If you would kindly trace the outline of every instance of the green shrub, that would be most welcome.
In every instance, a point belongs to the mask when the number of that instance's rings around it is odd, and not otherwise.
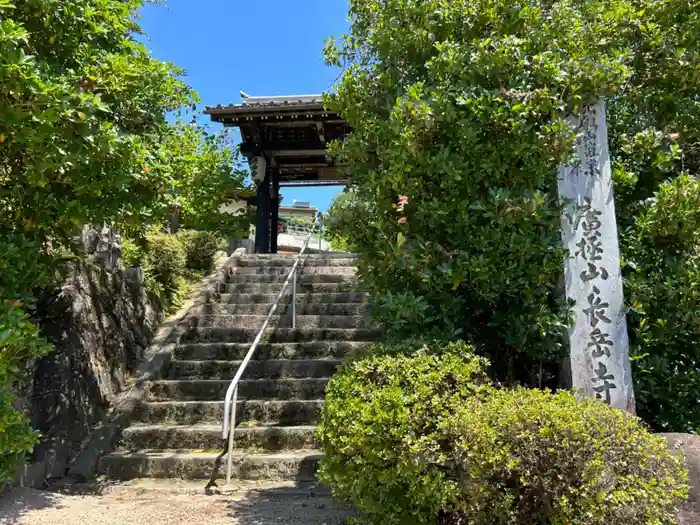
[[[370,523],[380,525],[459,524],[482,525],[647,524],[663,525],[675,523],[675,508],[687,495],[687,474],[680,460],[669,453],[664,440],[648,433],[635,417],[590,399],[579,400],[568,392],[554,393],[529,389],[500,390],[490,385],[485,373],[486,361],[470,354],[464,343],[416,346],[412,343],[404,346],[370,348],[380,355],[358,358],[344,365],[330,382],[317,439],[324,454],[318,478],[330,487],[335,495],[356,504]]]
[[[31,452],[38,439],[38,433],[32,430],[25,415],[14,406],[13,386],[20,384],[23,380],[24,367],[30,359],[42,356],[49,352],[51,347],[38,333],[38,328],[29,321],[28,316],[11,302],[0,300],[0,490],[10,479],[26,454]]]
[[[201,265],[205,263],[207,256],[211,261],[216,250],[217,238],[205,232],[186,231],[176,235],[167,234],[156,230],[149,230],[141,241],[127,239],[123,241],[122,254],[124,267],[141,267],[143,271],[147,290],[161,298],[170,313],[176,311],[184,302],[191,289],[191,282],[200,278]],[[187,263],[196,259],[197,271]],[[196,250],[200,245],[203,250]]]
[[[642,428],[637,418],[621,411],[613,410],[594,400],[578,400],[569,392],[551,393],[520,388],[515,390],[496,390],[485,400],[469,399],[444,425],[449,451],[450,476],[454,482],[453,498],[447,510],[452,516],[451,523],[468,523],[472,525],[584,524],[601,525],[676,524],[676,507],[687,495],[687,474],[680,459],[670,455],[664,439],[652,435]]]
[[[39,436],[32,430],[24,414],[16,408],[14,392],[26,382],[24,375],[28,363],[34,358],[42,356],[49,352],[51,347],[39,334],[38,328],[30,322],[28,315],[23,310],[27,304],[32,307],[36,290],[51,283],[56,274],[57,266],[47,255],[40,240],[24,234],[0,232],[0,310],[0,489],[10,480],[26,453],[30,453]]]
[[[187,299],[188,295],[192,289],[192,284],[186,277],[179,277],[175,283],[176,287],[169,297],[167,312],[170,313],[175,313],[180,309]]]
[[[148,247],[147,252],[147,259],[145,271],[149,274],[162,286],[164,296],[168,304],[171,302],[172,298],[179,288],[179,280],[184,274],[186,267],[186,253],[183,245],[175,235],[157,232],[150,232],[147,236]]]
[[[439,430],[439,423],[473,396],[478,394],[488,382],[485,361],[470,354],[467,345],[456,343],[444,346],[426,345],[416,351],[413,346],[370,349],[383,354],[347,362],[329,382],[323,416],[318,432],[320,447],[325,454],[318,478],[331,487],[335,495],[353,502],[375,522],[387,525],[402,523],[429,523],[450,497],[449,480],[440,466],[446,459],[441,449],[443,437]]]
[[[392,339],[401,341],[415,337],[415,325],[425,325],[430,314],[430,306],[423,296],[409,290],[396,292],[388,291],[373,297],[373,304],[371,310],[373,320],[377,326],[390,333]],[[429,331],[436,332],[427,328],[423,333]],[[441,335],[438,330],[437,336]]]
[[[229,248],[229,239],[224,236],[219,236],[218,239],[217,250],[220,251],[224,252],[228,252]]]
[[[700,354],[700,180],[694,177],[682,176],[662,184],[652,198],[639,207],[633,230],[635,234],[625,236],[625,251],[631,254],[625,269],[625,292],[631,307],[627,315],[630,337],[630,351],[638,413],[657,431],[700,432],[700,376],[697,372]]]
[[[220,240],[218,236],[210,232],[205,231],[183,230],[177,234],[183,244],[186,252],[186,264],[189,269],[208,273],[212,271],[215,263],[215,255],[218,249]]]
[[[632,307],[627,315],[630,328],[630,352],[638,414],[656,431],[700,433],[700,375],[698,371],[700,360],[700,253],[680,259],[668,260],[648,260],[627,272],[626,289]]]
[[[141,246],[136,242],[125,237],[122,242],[122,266],[125,268],[143,267],[146,257],[146,253],[142,246]]]
[[[172,307],[174,302],[182,303],[182,295],[187,292],[183,277],[186,271],[186,253],[184,245],[177,236],[164,233],[151,228],[140,240],[124,239],[122,245],[122,263],[125,268],[139,267],[143,270],[146,288],[148,292],[157,295],[168,307]]]

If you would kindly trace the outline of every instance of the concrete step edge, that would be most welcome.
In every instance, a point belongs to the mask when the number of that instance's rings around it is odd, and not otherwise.
[[[248,399],[289,400],[298,399],[315,400],[324,398],[325,389],[330,377],[321,377],[317,378],[296,378],[274,379],[267,378],[255,379],[244,379],[239,382],[239,399],[244,400]],[[231,379],[164,379],[151,381],[148,386],[145,397],[147,401],[187,400],[198,401],[210,401],[223,400],[228,387],[231,383]]]
[[[330,378],[342,364],[344,360],[338,359],[254,359],[249,362],[245,370],[244,379],[319,378]],[[203,360],[190,359],[186,360],[172,360],[168,373],[163,379],[232,379],[236,372],[243,363],[243,359],[219,359]]]
[[[306,342],[261,342],[259,348],[264,347],[268,349],[281,349],[287,347],[295,347],[299,349],[306,347],[316,346],[321,347],[336,346],[343,346],[360,348],[375,343],[371,341],[308,341]],[[179,348],[187,347],[188,348],[195,346],[199,348],[230,347],[232,349],[242,349],[249,348],[253,342],[188,342],[179,344]]]
[[[369,342],[374,342],[381,332],[376,329],[365,327],[325,328],[324,327],[302,328],[273,327],[268,328],[263,334],[262,343],[307,342],[338,341]],[[200,326],[192,328],[183,335],[182,343],[212,342],[228,342],[251,343],[259,332],[259,327],[219,327]]]
[[[268,274],[234,274],[227,279],[226,284],[232,285],[247,284],[281,284],[285,282],[288,277],[284,275]],[[346,274],[307,274],[299,276],[297,281],[298,285],[326,284],[346,284],[353,285],[356,281],[354,276]]]
[[[370,323],[369,316],[354,314],[347,315],[341,314],[296,314],[296,323],[299,328],[323,328],[323,324],[340,324],[349,326],[330,326],[327,328],[363,328]],[[249,325],[253,328],[261,327],[268,314],[252,314],[224,313],[204,313],[193,318],[202,326],[212,323],[219,325],[224,324],[231,328],[245,328]],[[291,311],[271,316],[270,321],[271,327],[290,328],[293,318]],[[359,326],[351,326],[355,324]]]
[[[287,363],[291,365],[300,365],[316,363],[333,364],[341,365],[344,361],[336,358],[321,357],[321,358],[280,359],[268,359],[262,360],[252,359],[249,361],[249,365],[255,365],[272,364],[277,365]],[[173,364],[180,363],[192,364],[205,362],[223,366],[240,366],[244,360],[240,359],[229,360],[215,359],[205,360],[179,359],[174,359],[170,362]]]
[[[232,275],[264,275],[268,274],[273,275],[279,274],[286,275],[291,271],[293,264],[287,266],[266,265],[252,266],[234,266],[232,269]],[[353,275],[357,271],[357,267],[351,264],[345,265],[334,265],[330,266],[312,265],[306,266],[302,264],[298,269],[299,275],[306,275],[322,274],[327,271],[330,274],[338,274],[342,275],[346,273],[350,274],[352,271]]]
[[[161,458],[165,459],[170,458],[194,458],[209,459],[213,460],[220,456],[222,452],[212,451],[204,451],[197,449],[171,449],[157,450],[144,449],[132,451],[114,451],[102,457],[142,457]],[[298,450],[266,451],[261,452],[238,450],[234,450],[234,455],[239,458],[244,457],[259,460],[280,460],[314,458],[319,458],[323,457],[323,453],[317,449],[302,449]]]
[[[173,406],[182,405],[196,407],[194,406],[202,405],[219,406],[223,408],[224,404],[224,401],[204,400],[199,401],[189,400],[166,400],[162,401],[144,401],[142,402],[144,406],[152,405],[159,406]],[[277,400],[263,399],[246,399],[244,400],[238,400],[236,405],[249,404],[256,404],[260,403],[265,404],[305,404],[312,405],[325,403],[325,399],[311,400],[281,399]]]
[[[230,380],[220,379],[158,379],[150,382],[150,384],[162,384],[166,383],[170,384],[183,383],[207,383],[211,384],[226,383],[230,383]],[[282,382],[313,382],[328,381],[329,378],[295,378],[273,379],[259,378],[261,379],[242,379],[238,384],[253,383],[257,382],[259,383],[272,381],[277,383]]]
[[[298,291],[297,296],[297,305],[314,304],[335,304],[340,302],[343,304],[358,304],[362,305],[369,304],[367,300],[368,294],[364,292],[310,292]],[[233,293],[221,292],[218,297],[209,304],[267,304],[272,305],[277,297],[276,293],[257,293],[253,292]],[[283,304],[289,304],[291,300],[291,294],[283,299]],[[355,300],[348,301],[351,297]]]
[[[116,451],[102,457],[99,463],[99,472],[109,479],[125,480],[146,477],[163,479],[167,478],[188,479],[222,479],[225,475],[226,454],[221,450],[173,449],[152,450],[148,449],[139,449],[131,451]],[[241,450],[234,450],[232,457],[234,465],[234,480],[273,480],[314,481],[318,462],[323,456],[317,449],[309,449],[298,450],[267,451],[263,453]]]
[[[221,434],[223,425],[212,423],[182,424],[174,423],[134,423],[123,430],[124,434],[155,431],[160,430],[169,431],[176,430],[182,432],[202,432]],[[236,432],[266,433],[267,432],[306,432],[313,433],[317,430],[317,425],[268,425],[262,424],[250,425],[246,425],[246,422],[240,422],[236,427]]]

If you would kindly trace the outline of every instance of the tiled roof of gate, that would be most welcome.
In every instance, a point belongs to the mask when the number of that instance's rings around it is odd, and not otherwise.
[[[210,114],[224,112],[229,112],[244,111],[252,109],[261,109],[265,108],[276,109],[281,109],[285,108],[296,109],[316,108],[322,106],[322,95],[317,94],[313,95],[302,95],[258,97],[250,97],[244,98],[242,104],[235,104],[211,106],[205,107],[205,114]]]

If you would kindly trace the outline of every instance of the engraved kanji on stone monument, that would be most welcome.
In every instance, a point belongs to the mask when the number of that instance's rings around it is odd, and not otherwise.
[[[569,254],[565,264],[566,295],[573,303],[573,323],[569,331],[573,387],[588,396],[596,398],[613,407],[635,413],[635,405],[629,357],[629,346],[624,307],[617,228],[615,215],[604,103],[586,106],[573,122],[579,131],[575,146],[577,160],[573,164],[560,167],[558,179],[559,196],[565,205],[562,223],[562,237]]]

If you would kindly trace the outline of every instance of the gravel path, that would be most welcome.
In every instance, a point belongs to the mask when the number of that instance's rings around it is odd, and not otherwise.
[[[342,525],[353,512],[332,501],[330,497],[288,484],[242,486],[218,495],[206,496],[200,487],[185,484],[142,481],[132,485],[107,487],[99,494],[70,494],[29,489],[20,489],[0,496],[0,525],[225,525]],[[690,504],[680,513],[681,525],[700,525],[700,503]]]
[[[168,487],[136,484],[103,488],[99,494],[77,494],[21,489],[0,496],[0,525],[163,525],[261,525],[265,524],[296,525],[339,525],[345,523],[350,511],[334,502],[328,495],[320,494],[288,484],[241,486],[217,495],[204,495],[201,486],[192,490],[186,486]]]

